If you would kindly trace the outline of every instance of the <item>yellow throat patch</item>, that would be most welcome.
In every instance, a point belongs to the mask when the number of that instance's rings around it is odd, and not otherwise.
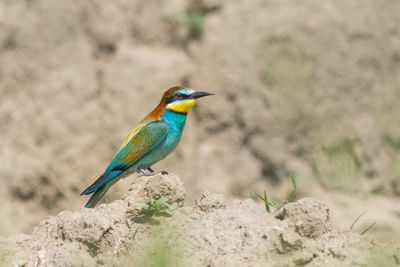
[[[167,104],[166,109],[179,113],[188,113],[191,109],[196,103],[196,100],[192,99],[188,99],[190,100],[185,100],[181,102]]]

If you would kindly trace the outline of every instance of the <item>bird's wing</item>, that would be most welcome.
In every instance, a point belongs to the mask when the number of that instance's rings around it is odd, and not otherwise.
[[[162,142],[166,137],[169,129],[168,125],[161,121],[152,120],[144,123],[138,126],[130,133],[113,158],[103,174],[90,186],[81,194],[89,194],[108,182],[121,174],[132,166],[136,162]]]
[[[167,135],[169,128],[167,124],[161,121],[157,121],[149,121],[140,125],[133,130],[128,136],[113,158],[106,170],[105,173],[109,171],[116,170],[125,170],[133,165],[137,161],[159,144]]]

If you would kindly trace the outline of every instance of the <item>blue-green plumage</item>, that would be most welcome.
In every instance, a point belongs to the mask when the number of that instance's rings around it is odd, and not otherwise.
[[[124,176],[129,173],[146,169],[150,167],[157,162],[163,159],[175,149],[179,142],[185,125],[187,113],[196,102],[194,99],[211,94],[202,92],[196,92],[192,89],[180,87],[174,87],[165,92],[160,104],[137,126],[127,138],[114,157],[104,172],[93,184],[83,191],[81,195],[93,194],[85,206],[86,207],[94,207],[111,186]]]
[[[165,139],[161,142],[154,149],[144,156],[133,165],[133,170],[136,171],[139,166],[143,169],[150,167],[157,162],[163,159],[175,149],[179,142],[185,125],[186,119],[186,114],[180,114],[167,110],[166,110],[162,118],[162,122],[167,125],[169,130]]]

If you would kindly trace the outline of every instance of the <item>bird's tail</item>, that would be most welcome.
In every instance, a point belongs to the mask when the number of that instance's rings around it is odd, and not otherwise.
[[[86,203],[85,207],[88,208],[94,208],[102,198],[111,186],[119,180],[120,179],[114,179],[103,185],[94,191],[88,202]]]

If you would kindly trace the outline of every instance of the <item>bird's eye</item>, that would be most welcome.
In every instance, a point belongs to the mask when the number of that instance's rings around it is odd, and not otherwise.
[[[177,99],[182,99],[183,98],[183,94],[179,93],[178,93],[175,95]]]

